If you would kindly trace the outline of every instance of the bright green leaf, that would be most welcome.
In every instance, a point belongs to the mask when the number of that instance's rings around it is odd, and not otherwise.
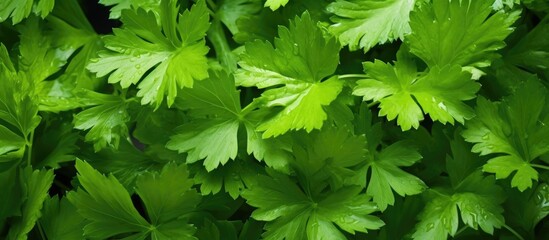
[[[422,158],[420,154],[408,143],[404,142],[398,142],[383,149],[370,163],[371,175],[367,190],[367,194],[373,196],[373,200],[377,203],[382,212],[390,205],[394,205],[394,198],[392,190],[401,196],[412,195],[421,193],[426,187],[425,183],[417,177],[399,168],[400,167],[408,167],[414,164]]]
[[[208,76],[208,68],[206,56],[208,49],[204,42],[204,37],[209,27],[209,18],[205,1],[199,1],[190,10],[186,10],[183,14],[179,14],[175,1],[164,0],[161,4],[160,22],[155,15],[142,9],[134,10],[123,10],[121,19],[123,23],[123,28],[114,30],[114,36],[108,36],[104,39],[106,47],[110,50],[99,53],[99,58],[92,61],[88,66],[89,70],[96,73],[99,77],[109,75],[109,83],[120,83],[123,88],[127,88],[133,84],[138,84],[138,96],[142,97],[141,104],[155,104],[158,108],[166,95],[169,106],[173,104],[179,89],[185,87],[192,88],[194,80],[202,80]]]
[[[270,108],[279,108],[279,112],[258,127],[258,131],[265,131],[262,136],[266,138],[280,135],[290,130],[305,129],[309,132],[315,129],[320,129],[327,118],[324,107],[330,104],[340,93],[343,85],[342,81],[334,77],[322,82],[324,78],[332,74],[337,66],[338,60],[339,45],[334,38],[326,38],[322,32],[311,19],[310,15],[306,12],[302,16],[291,22],[289,28],[279,26],[279,38],[275,39],[274,46],[270,43],[257,40],[246,44],[246,51],[241,57],[239,64],[242,68],[236,71],[235,77],[238,85],[245,86],[255,86],[259,88],[278,87],[269,89],[262,94],[261,100]]]
[[[522,191],[532,186],[532,181],[538,181],[538,172],[531,165],[533,160],[549,151],[549,127],[545,126],[549,123],[546,94],[547,90],[540,84],[532,80],[522,84],[518,87],[513,95],[508,97],[501,102],[491,102],[483,98],[479,98],[477,109],[477,117],[466,124],[467,128],[462,134],[467,142],[475,143],[471,151],[482,154],[494,156],[483,166],[484,171],[496,174],[496,178],[500,179],[509,177],[511,173],[516,172],[510,184]],[[505,154],[499,156],[493,154]]]
[[[281,6],[285,6],[289,1],[290,0],[266,0],[265,4],[264,5],[265,7],[269,7],[272,11],[274,11],[281,7]]]
[[[412,127],[418,129],[420,121],[424,119],[423,113],[429,114],[433,121],[439,121],[444,124],[449,123],[454,124],[455,121],[462,123],[467,119],[471,119],[474,115],[474,110],[463,102],[474,98],[481,85],[470,79],[470,74],[463,72],[458,65],[441,67],[435,66],[427,73],[422,75],[417,72],[415,63],[411,57],[407,55],[406,48],[401,48],[397,57],[397,61],[392,65],[378,61],[364,63],[364,70],[369,75],[367,79],[359,80],[353,92],[354,95],[363,96],[364,100],[380,101],[380,116],[387,116],[388,121],[397,118],[397,124],[404,130],[408,130]]]
[[[429,67],[451,65],[457,64],[461,66],[482,67],[490,65],[491,60],[499,56],[495,51],[505,46],[504,40],[512,31],[511,25],[518,17],[518,12],[513,12],[509,14],[502,12],[497,12],[491,16],[493,0],[467,0],[463,1],[433,1],[420,7],[416,12],[412,12],[410,18],[411,34],[406,39],[410,47],[410,51],[426,62]]]
[[[121,139],[125,139],[128,135],[128,128],[126,124],[129,121],[130,117],[127,111],[128,103],[119,96],[115,96],[88,91],[83,92],[86,98],[92,99],[92,107],[82,111],[74,116],[74,128],[82,130],[89,130],[84,139],[89,142],[93,142],[95,150],[98,151],[107,146],[111,146],[117,149]]]
[[[0,22],[6,21],[7,19],[11,17],[13,25],[17,24],[30,15],[31,11],[35,13],[38,16],[45,18],[52,10],[54,6],[55,0],[7,0],[0,2]]]
[[[415,0],[391,0],[387,1],[365,0],[338,0],[328,5],[328,11],[336,15],[331,20],[336,23],[330,26],[330,31],[337,35],[342,45],[349,45],[350,50],[355,50],[362,48],[365,52],[377,44],[381,44],[403,38],[406,34],[410,33],[409,19],[409,15],[415,4]]]

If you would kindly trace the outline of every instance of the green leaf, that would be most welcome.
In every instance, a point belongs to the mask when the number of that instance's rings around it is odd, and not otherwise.
[[[261,166],[256,162],[249,160],[240,159],[237,161],[232,161],[211,171],[208,171],[202,167],[195,167],[195,174],[193,178],[196,183],[200,185],[200,191],[202,195],[214,194],[218,194],[222,189],[230,195],[233,199],[237,199],[240,195],[245,186],[246,183],[255,181],[256,173],[261,170]]]
[[[236,158],[239,147],[239,141],[238,134],[240,126],[244,125],[246,129],[248,142],[247,153],[255,155],[259,161],[263,159],[269,163],[279,161],[283,152],[276,150],[282,146],[274,146],[271,140],[264,140],[256,136],[255,128],[257,124],[253,114],[249,114],[253,105],[248,106],[246,111],[241,110],[239,93],[235,88],[233,76],[228,74],[224,71],[211,71],[208,79],[198,82],[194,88],[181,90],[183,96],[178,99],[177,106],[183,109],[187,109],[194,120],[182,125],[175,130],[176,134],[172,136],[166,146],[170,149],[188,153],[187,162],[192,163],[204,159],[204,165],[209,172],[221,165],[225,165],[228,161]]]
[[[41,118],[38,114],[38,106],[31,97],[33,93],[29,79],[25,73],[16,71],[4,45],[0,43],[0,79],[2,86],[0,89],[0,140],[3,144],[0,148],[0,172],[10,168],[19,161],[20,161],[32,139],[29,139],[33,132],[40,122]]]
[[[138,178],[136,184],[136,191],[145,205],[148,217],[151,224],[157,228],[151,231],[152,239],[195,239],[192,236],[195,231],[194,227],[188,224],[182,217],[194,211],[197,205],[200,201],[200,196],[192,187],[193,181],[187,177],[190,177],[185,165],[167,164],[163,169],[160,174],[152,173],[145,173]]]
[[[275,87],[263,92],[261,99],[265,107],[278,109],[277,114],[267,120],[258,127],[258,131],[265,131],[262,136],[266,138],[280,135],[290,130],[305,129],[309,132],[315,129],[320,129],[327,117],[323,107],[329,105],[341,91],[343,84],[336,76],[325,81],[321,81],[332,74],[337,66],[338,60],[339,45],[334,38],[326,38],[322,32],[311,19],[310,15],[306,11],[301,18],[296,17],[294,21],[290,23],[290,28],[279,27],[279,38],[275,39],[274,47],[270,43],[257,40],[246,44],[246,51],[241,57],[239,64],[242,68],[237,70],[235,77],[238,85],[245,86],[255,86],[259,88]]]
[[[83,97],[90,99],[92,107],[89,108],[80,112],[74,116],[74,128],[81,130],[89,130],[85,138],[86,141],[94,143],[94,149],[98,151],[107,146],[118,148],[121,139],[125,139],[128,135],[128,128],[126,124],[131,119],[127,111],[128,105],[127,100],[117,96],[98,93],[90,91],[83,91],[82,93]]]
[[[316,185],[324,187],[324,182],[328,182],[333,189],[338,189],[345,185],[352,185],[365,186],[364,172],[362,171],[367,153],[366,146],[366,139],[362,136],[357,136],[352,134],[345,128],[326,127],[320,131],[316,131],[309,134],[301,134],[294,136],[295,139],[292,144],[293,159],[290,160],[290,165],[294,171],[308,179],[311,188]]]
[[[83,237],[83,230],[85,223],[84,218],[77,213],[77,209],[65,198],[59,199],[58,195],[53,197],[48,198],[44,201],[43,214],[39,221],[45,235],[48,239],[81,240]]]
[[[60,70],[70,55],[66,52],[52,48],[53,43],[51,38],[47,37],[43,29],[44,28],[38,18],[32,17],[19,26],[18,24],[18,30],[21,39],[19,49],[20,57],[18,63],[18,70],[26,73],[28,80],[39,86],[36,87],[40,88],[43,81],[50,76]]]
[[[99,0],[99,3],[111,7],[110,12],[109,19],[116,19],[120,18],[122,11],[126,9],[132,9],[130,8],[136,9],[141,8],[147,11],[153,11],[157,15],[159,14],[159,10],[160,6],[159,1],[149,0]]]
[[[66,67],[60,76],[55,74],[55,79],[48,81],[42,81],[38,88],[38,92],[40,104],[39,109],[41,111],[57,112],[71,110],[86,105],[78,97],[78,89],[82,89],[95,90],[105,82],[85,68],[92,58],[97,58],[97,52],[103,49],[103,43],[87,19],[77,0],[58,1],[53,12],[48,16],[46,24],[47,28],[53,29],[47,32],[47,36],[51,39],[51,44],[55,51],[55,55],[62,53],[64,57],[69,57]],[[42,41],[42,38],[36,38]],[[51,63],[46,61],[48,65]]]
[[[326,196],[317,199],[309,197],[288,177],[273,171],[269,171],[269,176],[259,175],[255,184],[251,185],[249,189],[244,191],[243,196],[251,206],[258,207],[251,215],[255,219],[268,222],[265,227],[264,239],[321,239],[325,236],[335,237],[335,239],[345,239],[344,235],[338,230],[336,226],[350,233],[358,232],[366,232],[370,229],[378,229],[384,224],[379,218],[369,215],[377,210],[376,206],[371,202],[369,197],[364,194],[360,194],[361,188],[356,186],[350,187],[345,187],[330,193]]]
[[[400,141],[385,148],[370,161],[371,175],[367,190],[367,194],[373,197],[373,201],[377,203],[381,211],[384,211],[388,205],[394,205],[394,196],[392,190],[401,196],[420,194],[427,186],[421,179],[399,168],[400,167],[408,167],[419,161],[422,157],[409,143]]]
[[[190,189],[193,183],[188,178],[188,173],[185,165],[178,166],[174,164],[167,164],[161,173],[145,173],[138,178],[136,185],[136,191],[143,202],[148,214],[148,220],[141,216],[134,206],[129,193],[112,174],[107,177],[98,172],[85,162],[78,160],[76,166],[79,173],[78,179],[84,189],[78,191],[70,192],[67,196],[70,202],[75,205],[81,215],[89,222],[84,228],[84,235],[91,238],[105,239],[122,235],[127,236],[123,239],[144,239],[150,237],[154,239],[197,239],[192,236],[195,230],[183,216],[193,211],[200,199],[196,191]]]
[[[146,12],[142,9],[134,10],[123,10],[121,19],[123,23],[123,28],[114,30],[114,36],[104,37],[105,45],[110,51],[99,52],[99,58],[94,60],[88,65],[88,69],[93,72],[99,77],[109,75],[109,83],[120,83],[123,88],[127,88],[133,84],[138,84],[139,90],[137,94],[141,99],[141,104],[155,104],[158,109],[166,94],[168,106],[172,105],[179,89],[185,87],[192,88],[194,80],[202,80],[208,76],[208,66],[206,56],[209,48],[205,46],[204,37],[209,27],[209,18],[205,1],[199,1],[190,10],[186,10],[183,14],[178,14],[179,9],[174,1],[164,0],[161,4],[162,14],[158,18],[151,12]]]
[[[2,79],[2,88],[0,88],[0,118],[17,129],[21,135],[26,139],[31,132],[37,127],[41,119],[38,115],[38,108],[28,92],[31,92],[28,80],[24,73],[16,73],[12,63],[9,60],[9,56],[5,47],[6,46],[0,44],[0,55],[3,55],[1,59],[5,61],[0,62],[0,72]]]
[[[170,160],[160,159],[156,156],[151,156],[148,152],[144,152],[138,149],[131,143],[126,141],[122,141],[118,149],[109,148],[105,148],[98,152],[93,151],[92,149],[79,153],[78,156],[82,159],[88,162],[97,170],[104,173],[111,173],[125,188],[131,192],[134,190],[136,178],[148,171],[159,171]]]
[[[45,18],[52,10],[54,6],[55,0],[6,0],[1,2],[0,3],[0,22],[6,21],[7,19],[11,17],[13,25],[17,24],[30,15],[31,11],[40,17]]]
[[[467,119],[471,119],[474,115],[474,110],[463,102],[475,98],[475,94],[479,89],[481,85],[471,80],[470,74],[462,71],[460,67],[455,65],[442,67],[434,66],[425,74],[418,74],[414,60],[406,53],[406,48],[402,48],[397,55],[397,61],[392,65],[378,61],[364,63],[364,70],[368,75],[367,79],[359,80],[353,92],[354,95],[363,96],[364,100],[379,101],[380,116],[387,116],[388,121],[397,118],[397,123],[403,131],[419,127],[419,122],[425,118],[422,113],[429,114],[433,121],[438,121],[444,124],[449,123],[454,124],[455,121],[462,123]]]
[[[290,0],[266,0],[265,4],[264,5],[265,7],[269,7],[272,11],[274,11],[281,7],[281,6],[285,6],[289,1]]]
[[[506,52],[503,56],[504,62],[513,66],[514,66],[513,70],[518,71],[528,70],[530,72],[537,73],[540,77],[544,76],[545,79],[549,79],[549,71],[545,66],[549,66],[549,43],[543,40],[549,38],[549,17],[547,16],[525,35],[521,37],[519,41]]]
[[[501,205],[505,200],[505,196],[502,188],[497,185],[493,176],[484,177],[481,171],[470,165],[479,160],[478,156],[472,155],[463,141],[457,135],[455,140],[450,141],[452,148],[452,157],[448,157],[446,167],[448,175],[450,176],[451,186],[435,186],[426,191],[428,194],[428,201],[420,216],[420,222],[416,225],[416,229],[413,235],[413,239],[446,239],[448,235],[455,236],[460,223],[458,218],[461,218],[463,223],[469,227],[476,230],[480,227],[483,231],[490,234],[494,234],[494,228],[500,228],[505,224],[503,216],[503,209]],[[470,167],[456,167],[460,165],[466,165]]]
[[[415,4],[415,0],[392,0],[386,1],[364,0],[337,0],[328,6],[327,10],[335,15],[331,20],[336,24],[330,25],[330,31],[335,34],[343,45],[348,45],[351,51],[361,48],[366,52],[377,44],[381,44],[403,38],[406,34],[410,33],[409,19],[409,15]]]
[[[10,240],[14,239],[21,240],[27,239],[27,235],[34,227],[36,222],[42,215],[41,210],[44,202],[48,195],[48,192],[53,181],[54,176],[52,170],[32,170],[31,167],[27,167],[21,170],[20,180],[23,194],[24,194],[25,198],[21,208],[21,216],[19,216],[15,219],[11,221],[11,227],[9,231],[7,239]]]
[[[512,173],[516,171],[510,184],[522,191],[532,186],[532,181],[538,180],[538,172],[531,165],[534,160],[549,151],[548,143],[549,127],[545,126],[549,123],[548,107],[546,96],[548,91],[536,81],[532,80],[522,84],[517,88],[514,94],[506,98],[501,102],[491,102],[483,98],[479,98],[477,109],[477,117],[466,124],[467,128],[462,134],[466,141],[474,143],[472,151],[484,155],[491,155],[492,157],[483,167],[484,171],[496,174],[497,179],[507,178]]]
[[[244,16],[248,16],[258,12],[261,10],[261,0],[223,0],[217,5],[219,6],[216,15],[231,32],[231,33],[236,34],[239,30],[237,24],[237,20]]]
[[[500,205],[503,201],[503,192],[501,188],[495,184],[495,180],[492,176],[483,178],[481,173],[478,171],[470,175],[461,184],[452,195],[439,194],[432,200],[427,205],[420,216],[421,221],[417,224],[416,229],[413,235],[413,239],[446,239],[448,235],[454,236],[457,231],[459,223],[458,216],[458,208],[463,223],[474,229],[478,229],[479,226],[486,233],[493,234],[494,228],[500,228],[504,223],[504,219],[502,215],[503,210]]]
[[[412,12],[410,19],[411,33],[406,39],[410,47],[410,51],[426,62],[429,67],[451,65],[457,64],[461,66],[482,67],[488,66],[492,60],[499,56],[495,51],[505,46],[504,39],[514,30],[510,27],[518,17],[518,12],[507,13],[501,12],[491,13],[493,0],[486,0],[468,1],[433,1],[421,6],[416,12]]]
[[[84,235],[93,238],[104,239],[122,234],[130,234],[134,237],[145,237],[149,231],[150,224],[136,210],[128,193],[125,189],[114,176],[110,175],[106,177],[94,169],[87,163],[83,161],[77,160],[76,165],[78,172],[78,179],[83,188],[68,193],[67,198],[78,210],[83,217],[89,221],[84,228]]]
[[[17,167],[11,166],[11,168],[4,171],[0,172],[0,189],[10,193],[8,197],[0,198],[0,225],[3,225],[6,220],[10,217],[15,216],[21,216],[21,205],[23,204],[25,197],[25,193],[22,188],[18,178],[19,168]]]
[[[3,155],[13,151],[15,151],[19,149],[24,148],[26,143],[24,138],[23,138],[17,134],[16,134],[4,126],[0,125],[0,155]]]

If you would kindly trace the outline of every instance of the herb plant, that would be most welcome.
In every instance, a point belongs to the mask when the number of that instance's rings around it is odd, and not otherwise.
[[[1,0],[0,13],[0,239],[78,240],[83,239],[191,239],[218,240],[279,239],[295,240],[374,239],[549,239],[549,2],[542,0],[113,0],[86,1],[70,0]]]

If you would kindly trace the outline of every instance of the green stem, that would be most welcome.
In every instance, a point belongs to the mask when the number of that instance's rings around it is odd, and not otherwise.
[[[44,232],[42,227],[39,221],[38,220],[37,225],[39,230],[40,236],[41,234],[41,239],[43,240],[47,240],[47,239]]]
[[[506,224],[502,224],[504,225],[502,226],[510,232],[517,237],[517,239],[521,240],[525,240],[524,238],[513,229],[507,225]]]
[[[29,139],[26,139],[27,151],[28,149],[27,156],[27,165],[31,167],[32,153],[34,131],[32,131],[30,135],[30,142]]]
[[[456,236],[460,234],[468,228],[468,226],[466,225],[464,226],[458,230],[457,229],[456,233],[453,235]]]
[[[340,79],[351,78],[365,78],[368,76],[365,74],[346,74],[342,75],[338,75],[339,80]]]
[[[374,106],[375,105],[379,104],[379,101],[374,101],[370,103],[367,105],[367,108],[370,108]]]
[[[253,101],[252,99],[252,102],[242,109],[241,114],[241,116],[245,116],[256,108],[259,103],[259,101]]]
[[[212,10],[217,11],[217,6],[214,1],[210,0],[207,0],[207,3]]]
[[[536,164],[529,164],[533,167],[538,168],[546,170],[549,170],[549,166],[547,166]]]

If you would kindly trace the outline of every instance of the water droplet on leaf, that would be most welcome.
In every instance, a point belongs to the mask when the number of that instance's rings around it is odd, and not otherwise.
[[[299,53],[299,47],[297,43],[294,43],[293,46],[293,53],[294,55],[298,55]]]

